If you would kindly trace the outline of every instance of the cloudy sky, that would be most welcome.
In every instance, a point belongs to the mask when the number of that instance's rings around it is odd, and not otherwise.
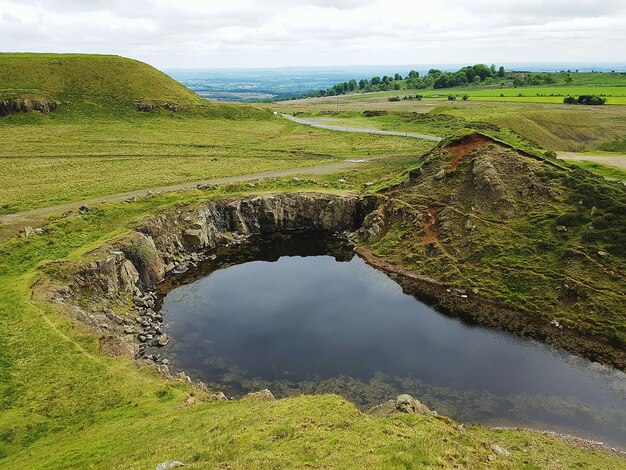
[[[140,59],[158,67],[263,67],[309,65],[403,64],[562,62],[626,62],[626,0],[262,0],[0,0],[0,51],[111,53]]]

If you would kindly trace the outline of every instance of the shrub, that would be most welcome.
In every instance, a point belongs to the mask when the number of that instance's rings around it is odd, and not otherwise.
[[[595,95],[581,95],[576,98],[571,96],[565,97],[563,101],[564,104],[572,104],[593,105],[604,105],[606,102],[606,98]]]
[[[451,101],[456,100],[456,96],[454,95],[448,95],[448,100]]]
[[[393,102],[401,101],[401,98],[398,96],[393,96],[395,97],[390,97],[389,96],[388,101]]]
[[[465,95],[463,95],[462,99],[464,100],[462,101],[466,101],[470,98],[469,97],[466,93]]]

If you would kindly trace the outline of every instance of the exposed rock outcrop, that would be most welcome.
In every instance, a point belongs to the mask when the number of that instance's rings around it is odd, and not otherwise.
[[[45,100],[33,100],[12,99],[8,100],[0,100],[0,116],[5,116],[11,114],[23,112],[36,111],[46,114],[55,110],[59,107],[60,103],[55,101]]]
[[[175,112],[179,110],[180,106],[178,104],[165,102],[166,103],[151,103],[140,101],[135,101],[134,104],[137,110],[144,112],[149,112],[157,110],[163,109]]]
[[[163,317],[154,311],[156,298],[152,290],[170,272],[183,272],[192,264],[207,256],[211,249],[240,242],[250,235],[299,230],[322,231],[352,231],[360,227],[366,215],[376,207],[376,200],[316,193],[290,193],[286,194],[249,197],[198,204],[159,215],[147,220],[129,235],[97,250],[90,255],[91,261],[82,263],[74,268],[70,285],[62,289],[61,294],[66,301],[85,308],[81,320],[108,335],[113,334],[126,339],[130,353],[142,358],[146,347],[163,347],[170,341],[162,330]],[[117,308],[127,306],[132,301],[136,307],[125,318],[112,320],[111,312]],[[166,360],[155,354],[149,357],[161,367],[167,367]]]

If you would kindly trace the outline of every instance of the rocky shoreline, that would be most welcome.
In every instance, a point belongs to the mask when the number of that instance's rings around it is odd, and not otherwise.
[[[159,371],[169,380],[192,381],[183,371],[173,375],[169,369],[169,360],[156,353],[147,355],[147,349],[163,347],[170,341],[163,329],[163,316],[156,310],[157,298],[155,288],[170,274],[181,274],[211,256],[215,249],[241,244],[252,236],[291,231],[318,231],[333,232],[354,231],[361,226],[366,215],[376,207],[376,199],[318,193],[292,193],[278,195],[256,196],[197,204],[150,218],[134,229],[132,233],[97,249],[88,256],[91,260],[70,266],[69,284],[58,289],[50,297],[55,300],[72,306],[72,315],[100,336],[103,349],[115,354],[129,354],[139,360],[147,360],[155,363]]]

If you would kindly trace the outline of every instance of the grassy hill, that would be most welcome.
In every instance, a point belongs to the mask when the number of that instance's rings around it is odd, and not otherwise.
[[[151,102],[172,102],[180,104],[203,104],[203,99],[182,85],[156,69],[144,63],[131,59],[110,55],[2,53],[0,57],[0,99],[43,99],[74,103],[78,102],[104,105],[116,103],[132,104],[136,100]]]
[[[409,182],[385,192],[388,199],[386,207],[386,234],[372,245],[374,253],[416,272],[430,276],[446,284],[496,300],[504,306],[543,319],[546,323],[555,319],[566,328],[602,337],[623,351],[626,341],[626,317],[623,307],[623,294],[626,289],[626,253],[622,241],[626,236],[626,188],[620,183],[608,181],[573,166],[522,152],[480,134],[473,134],[443,143],[423,158],[421,165],[410,173]]]

